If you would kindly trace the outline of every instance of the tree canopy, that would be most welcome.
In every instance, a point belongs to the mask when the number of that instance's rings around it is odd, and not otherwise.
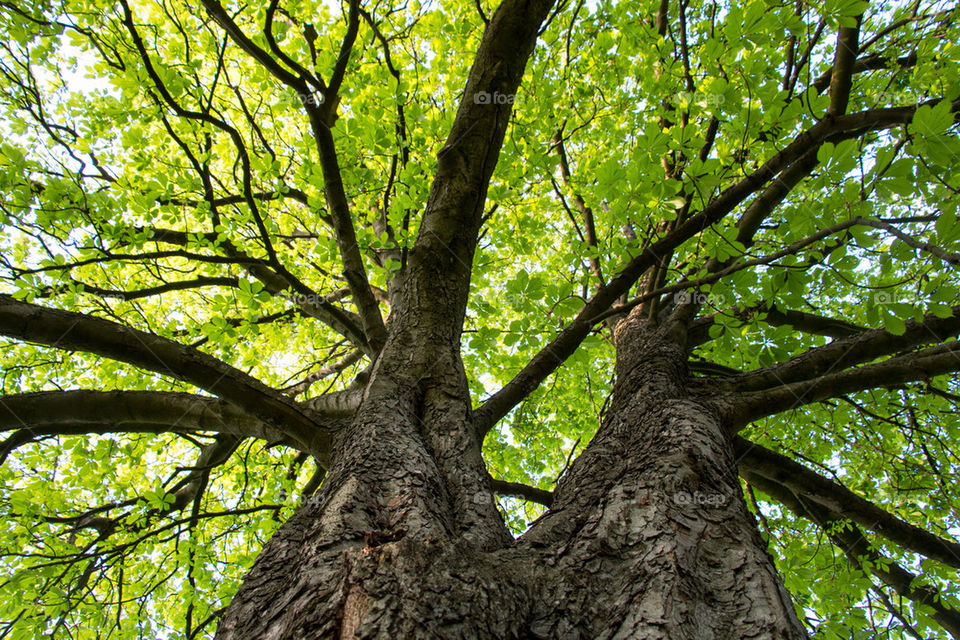
[[[352,415],[384,341],[417,235],[444,233],[443,220],[421,226],[427,200],[443,200],[438,175],[461,179],[483,209],[459,344],[488,468],[508,527],[518,535],[549,505],[555,483],[595,434],[615,382],[611,328],[617,317],[640,306],[652,321],[687,316],[691,374],[716,389],[733,429],[744,490],[802,619],[817,638],[948,638],[960,628],[960,414],[960,276],[960,137],[960,8],[938,1],[566,0],[550,7],[526,69],[490,64],[491,78],[523,72],[518,92],[487,91],[469,72],[498,5],[484,0],[222,3],[217,0],[2,0],[0,58],[0,428],[7,432],[0,448],[0,638],[211,638],[217,620],[265,541],[320,485],[329,462],[328,433]],[[468,158],[458,148],[506,129],[500,152]],[[458,246],[435,245],[444,260],[461,260]]]

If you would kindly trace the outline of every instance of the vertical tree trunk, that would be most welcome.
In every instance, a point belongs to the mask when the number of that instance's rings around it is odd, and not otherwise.
[[[744,501],[729,438],[719,422],[708,398],[697,398],[687,377],[685,352],[662,331],[652,330],[634,313],[616,327],[617,379],[610,408],[600,431],[560,483],[550,512],[540,519],[522,539],[522,546],[546,547],[545,560],[559,574],[552,587],[553,611],[536,631],[544,637],[633,638],[637,639],[802,638],[807,637]]]
[[[743,500],[730,443],[709,404],[689,392],[682,350],[632,317],[617,327],[618,377],[610,412],[597,435],[560,483],[553,508],[516,542],[510,540],[490,497],[467,410],[465,384],[454,352],[441,368],[447,376],[398,384],[403,372],[373,374],[368,396],[352,427],[335,435],[335,464],[317,499],[302,507],[266,546],[217,630],[220,640],[344,638],[690,638],[806,638]],[[411,359],[403,370],[418,369]]]

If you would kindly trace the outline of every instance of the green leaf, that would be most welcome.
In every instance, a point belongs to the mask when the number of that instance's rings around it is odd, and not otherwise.
[[[888,311],[884,311],[881,316],[884,328],[888,332],[895,335],[902,335],[905,333],[906,327],[904,320],[895,314]]]

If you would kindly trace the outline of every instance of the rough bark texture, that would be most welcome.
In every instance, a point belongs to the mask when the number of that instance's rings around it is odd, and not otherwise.
[[[219,640],[304,640],[326,638],[805,638],[743,501],[729,439],[715,411],[688,392],[684,350],[631,316],[618,330],[618,379],[612,409],[599,433],[560,484],[552,510],[518,541],[510,537],[496,506],[481,455],[482,438],[498,411],[473,412],[459,349],[473,258],[488,186],[509,121],[510,105],[487,105],[472,98],[480,92],[514,95],[552,2],[548,0],[505,0],[489,20],[447,142],[439,154],[438,168],[415,243],[401,273],[391,283],[388,331],[351,422],[331,433],[330,470],[320,490],[267,544],[219,625]],[[615,296],[608,290],[596,304],[605,309]]]
[[[404,231],[416,218],[417,240],[388,250],[399,264],[383,291],[370,285],[365,259],[383,266],[385,253],[360,249],[356,224],[368,221],[349,195],[337,146],[337,110],[355,44],[373,36],[400,91],[407,84],[391,61],[390,46],[408,36],[379,31],[394,20],[350,0],[338,58],[326,84],[316,57],[314,25],[302,24],[313,62],[311,70],[283,52],[271,31],[275,14],[297,23],[275,0],[267,9],[262,38],[246,35],[260,12],[242,18],[216,0],[200,0],[207,18],[224,30],[216,69],[233,68],[228,42],[284,88],[322,101],[303,101],[323,176],[324,212],[304,192],[284,183],[276,192],[255,191],[265,153],[277,159],[254,116],[243,106],[253,137],[233,126],[232,108],[220,112],[216,80],[199,112],[179,102],[157,34],[164,30],[120,0],[125,43],[103,59],[109,68],[138,70],[173,142],[183,151],[203,192],[156,199],[156,204],[190,209],[177,229],[132,226],[139,239],[126,238],[112,222],[96,234],[102,256],[37,268],[5,266],[13,275],[66,274],[81,266],[137,260],[159,280],[167,258],[230,268],[229,275],[209,275],[126,291],[80,282],[44,287],[42,296],[76,292],[131,300],[207,286],[240,287],[240,269],[275,297],[298,296],[292,307],[253,322],[305,315],[319,320],[350,343],[351,355],[279,390],[202,350],[98,315],[45,307],[0,293],[0,335],[22,342],[102,357],[189,384],[213,396],[157,391],[51,391],[0,396],[0,430],[15,431],[0,443],[0,465],[18,446],[54,435],[123,433],[215,435],[177,486],[166,516],[193,504],[191,527],[197,521],[211,469],[226,462],[245,437],[296,448],[298,465],[311,455],[321,466],[306,486],[320,489],[268,542],[218,626],[219,640],[345,638],[475,638],[800,639],[806,636],[742,498],[737,466],[745,479],[821,527],[850,560],[908,598],[934,609],[933,619],[956,637],[960,620],[932,587],[915,585],[913,573],[895,563],[877,569],[883,556],[861,536],[860,526],[925,557],[956,567],[958,545],[901,520],[813,470],[734,437],[737,429],[754,420],[847,393],[923,380],[928,392],[955,399],[932,385],[933,376],[960,370],[960,306],[907,323],[899,334],[767,304],[739,311],[740,317],[834,339],[772,366],[742,373],[709,361],[698,365],[710,377],[690,378],[686,367],[691,347],[707,342],[714,317],[700,317],[699,294],[669,303],[668,294],[694,293],[743,269],[797,267],[783,260],[816,249],[811,266],[845,245],[847,232],[861,225],[956,267],[960,256],[912,235],[906,219],[848,218],[759,257],[737,256],[697,264],[707,228],[737,216],[737,244],[749,249],[761,230],[777,228],[770,216],[817,168],[819,148],[860,138],[867,158],[876,132],[914,125],[921,108],[947,107],[960,123],[960,99],[933,97],[913,105],[848,112],[856,73],[894,65],[868,47],[915,20],[905,20],[860,44],[859,22],[839,28],[833,66],[810,86],[831,93],[829,110],[808,127],[772,127],[758,134],[754,169],[734,179],[726,172],[703,207],[684,186],[685,203],[670,222],[631,211],[622,233],[640,247],[617,271],[601,272],[626,249],[614,242],[603,259],[588,257],[598,287],[576,316],[505,385],[474,410],[459,350],[479,233],[487,214],[487,193],[512,116],[512,106],[539,35],[570,5],[552,0],[499,0],[490,18],[475,4],[485,26],[421,214],[404,211]],[[491,479],[480,454],[484,436],[547,379],[600,326],[616,329],[617,381],[602,428],[552,492]],[[340,253],[346,287],[323,298],[283,264],[301,251],[277,253],[263,202],[290,197],[328,223]],[[509,535],[491,493],[493,488],[541,501],[551,509],[517,540]],[[601,251],[590,206],[580,195],[567,153],[590,139],[565,146],[564,121],[554,139],[561,177],[583,219],[585,245]],[[375,232],[394,240],[389,201],[411,157],[406,119],[398,102],[398,141]],[[661,38],[676,34],[688,90],[693,91],[687,46],[687,4],[660,0],[652,23]],[[192,123],[205,159],[222,138],[236,150],[234,190],[176,134],[176,122]],[[316,380],[365,358],[372,362],[347,388],[305,401],[296,400]],[[228,206],[247,209],[266,258],[226,239]],[[103,506],[81,516],[46,519],[97,530],[99,542],[128,525],[127,518],[107,518]],[[802,96],[797,83],[826,24],[822,22],[799,61],[798,40],[790,39],[783,89]],[[713,150],[722,125],[719,113],[706,124],[699,160],[725,160]],[[46,132],[73,130],[44,121],[40,95],[30,84],[25,105]],[[691,167],[682,149],[661,157],[667,178],[678,179]],[[31,219],[48,186],[32,175],[23,184],[38,200],[22,207]],[[67,204],[91,224],[103,218],[93,205]],[[64,25],[17,10],[19,16],[60,34]],[[103,178],[122,187],[117,203],[134,196],[91,157]],[[105,51],[95,31],[74,27],[99,52]],[[566,26],[567,60],[581,1]],[[698,119],[674,106],[668,108],[692,127]],[[137,254],[108,253],[114,239]],[[209,211],[210,226],[191,230],[203,211]],[[73,175],[81,193],[95,176]],[[913,52],[894,66],[919,64]],[[669,90],[666,75],[650,91]],[[78,248],[67,229],[63,247]],[[676,118],[653,115],[663,128]],[[157,251],[138,251],[147,237]]]
[[[554,609],[541,632],[544,637],[645,638],[804,638],[805,634],[743,500],[729,439],[707,401],[700,401],[688,390],[684,351],[659,332],[646,327],[637,310],[618,325],[616,335],[618,377],[608,418],[594,439],[561,482],[551,509],[523,538],[521,546],[547,546],[546,561],[559,570]]]
[[[406,638],[806,638],[743,500],[729,438],[708,403],[689,391],[683,350],[633,316],[617,327],[618,379],[611,409],[599,433],[560,483],[552,509],[518,540],[511,540],[495,508],[469,418],[463,375],[454,350],[446,362],[426,344],[409,345],[404,365],[390,374],[375,372],[355,422],[335,436],[334,466],[315,500],[303,506],[266,546],[218,629],[219,639]],[[422,371],[423,358],[430,358],[447,377],[402,383],[406,372]]]

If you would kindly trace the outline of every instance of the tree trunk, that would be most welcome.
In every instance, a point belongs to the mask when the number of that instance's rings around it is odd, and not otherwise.
[[[730,440],[718,420],[710,398],[698,398],[686,372],[684,351],[661,331],[649,329],[636,311],[616,327],[617,377],[610,409],[598,434],[560,482],[552,507],[523,537],[520,546],[545,547],[542,556],[558,577],[551,589],[554,609],[536,630],[542,637],[711,639],[716,638],[803,638],[807,637],[742,497]]]
[[[225,615],[217,635],[220,640],[346,638],[774,638],[793,639],[806,637],[743,500],[730,442],[708,400],[698,400],[685,373],[683,350],[632,316],[617,326],[618,378],[610,410],[598,434],[560,482],[552,509],[518,540],[511,541],[495,507],[469,415],[465,381],[455,349],[398,349],[393,331],[368,388],[367,397],[351,427],[334,435],[334,466],[316,498],[299,509],[266,546]],[[407,371],[433,371],[434,375],[408,379]]]

